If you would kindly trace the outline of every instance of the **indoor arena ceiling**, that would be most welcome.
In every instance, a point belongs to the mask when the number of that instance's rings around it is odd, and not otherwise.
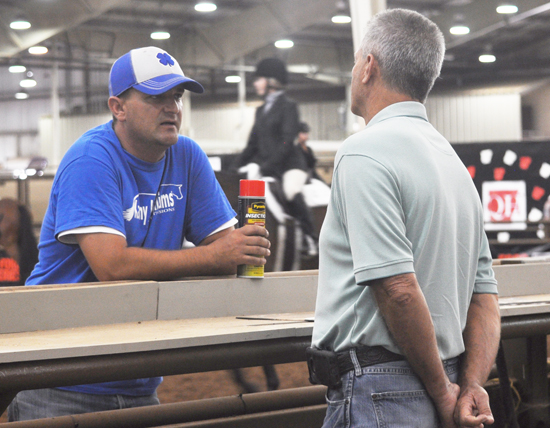
[[[0,0],[0,68],[20,61],[35,69],[52,67],[55,62],[60,69],[108,69],[115,58],[133,48],[153,44],[165,49],[174,55],[188,74],[202,82],[211,94],[227,95],[236,94],[236,84],[225,83],[225,77],[240,70],[251,72],[259,59],[269,56],[279,56],[287,61],[292,72],[291,90],[325,90],[330,94],[331,88],[342,87],[349,78],[353,60],[351,24],[333,24],[330,18],[338,11],[349,13],[348,1],[338,0],[211,0],[218,6],[214,12],[198,13],[194,7],[199,0]],[[500,15],[495,11],[501,0],[387,0],[387,7],[401,7],[419,11],[436,22],[445,34],[447,45],[447,54],[441,79],[437,83],[437,88],[456,88],[505,84],[550,77],[550,2],[543,0],[512,0],[518,7],[516,14]],[[33,26],[27,30],[14,30],[9,27],[12,17],[26,16]],[[471,28],[469,34],[455,37],[449,33],[450,26],[460,22]],[[50,52],[41,56],[30,55],[26,49],[35,45],[46,45]],[[277,39],[291,39],[295,44],[291,49],[281,50],[272,46]],[[157,30],[167,31],[172,35],[168,40],[152,41],[149,33]],[[497,59],[492,63],[480,63],[479,55],[491,51]]]

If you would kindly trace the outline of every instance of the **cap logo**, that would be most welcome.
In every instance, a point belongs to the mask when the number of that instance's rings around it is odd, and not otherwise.
[[[170,67],[174,66],[175,62],[174,61],[169,54],[165,53],[158,53],[157,55],[157,59],[158,57],[160,63],[165,66],[170,66]]]

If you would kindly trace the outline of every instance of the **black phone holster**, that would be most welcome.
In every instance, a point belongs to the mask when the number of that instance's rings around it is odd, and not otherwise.
[[[306,353],[309,375],[309,379],[312,384],[321,384],[333,388],[337,388],[341,386],[341,379],[337,356],[336,352],[311,347],[306,348]]]

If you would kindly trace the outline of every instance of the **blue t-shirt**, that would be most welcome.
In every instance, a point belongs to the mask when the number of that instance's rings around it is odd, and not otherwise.
[[[25,285],[77,283],[97,281],[79,246],[60,242],[59,234],[76,228],[100,226],[113,229],[125,237],[129,246],[169,250],[181,249],[184,238],[196,245],[219,227],[231,220],[236,215],[216,179],[206,155],[196,143],[187,137],[180,136],[177,143],[168,149],[164,158],[154,164],[136,158],[123,149],[112,127],[112,121],[86,132],[68,151],[59,167],[53,183],[49,204],[42,227],[39,248],[39,261]],[[104,394],[151,395],[163,378],[151,378],[71,387],[66,389],[89,393]]]

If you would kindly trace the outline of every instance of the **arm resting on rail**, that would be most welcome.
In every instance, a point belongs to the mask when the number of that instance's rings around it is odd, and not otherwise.
[[[103,233],[82,234],[77,236],[77,240],[92,270],[99,281],[106,281],[130,279],[167,280],[188,276],[235,274],[237,266],[241,264],[265,264],[270,253],[269,249],[268,232],[262,227],[249,225],[236,230],[232,227],[223,230],[205,238],[197,247],[179,250],[159,250],[134,247],[128,247],[125,238],[118,235]]]

